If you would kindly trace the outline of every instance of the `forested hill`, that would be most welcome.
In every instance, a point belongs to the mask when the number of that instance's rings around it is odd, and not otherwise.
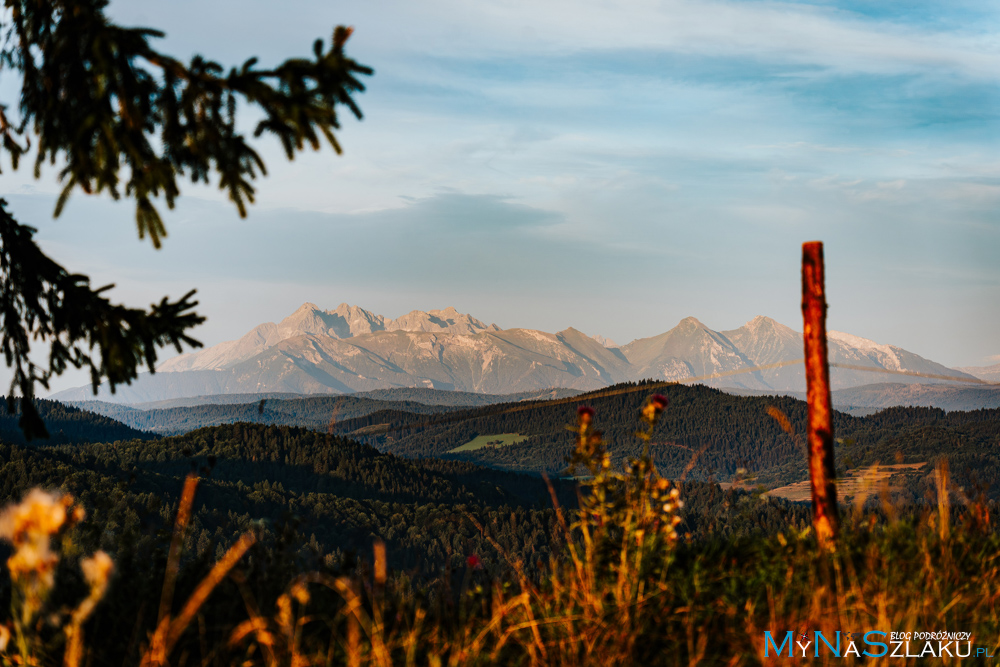
[[[522,443],[498,447],[488,447],[459,455],[464,459],[506,468],[557,474],[565,470],[565,459],[573,445],[573,437],[566,427],[575,423],[577,406],[588,405],[596,410],[595,420],[617,461],[640,455],[641,441],[635,437],[642,403],[653,392],[665,393],[671,401],[656,429],[653,448],[657,464],[668,476],[680,476],[695,452],[704,451],[698,456],[696,475],[730,476],[738,467],[767,468],[783,464],[799,454],[794,442],[766,411],[772,404],[785,412],[799,433],[804,431],[806,404],[790,397],[740,397],[700,385],[667,386],[627,383],[603,390],[578,396],[571,400],[526,405],[506,404],[440,416],[435,421],[412,415],[375,414],[337,424],[335,428],[383,449],[413,457],[443,456],[480,435],[517,434],[527,438]],[[837,413],[837,428],[849,428],[856,418]],[[378,424],[389,424],[389,430],[376,431]],[[402,428],[392,428],[396,424],[410,424]]]
[[[75,401],[69,405],[110,417],[135,428],[167,435],[181,434],[206,426],[244,422],[307,427],[316,430],[326,431],[331,423],[359,417],[382,410],[397,410],[420,414],[426,414],[505,403],[519,403],[569,397],[581,393],[574,390],[556,389],[499,396],[418,388],[398,388],[346,395],[299,396],[284,394],[254,396],[249,394],[203,397],[204,403],[191,403],[192,399],[176,399],[132,406],[102,401]]]
[[[516,403],[567,398],[581,394],[581,391],[567,388],[555,388],[508,394],[489,394],[444,390],[420,387],[373,390],[358,393],[354,396],[387,401],[411,401],[431,405],[461,407],[475,407],[505,403]]]
[[[548,561],[553,536],[558,529],[548,489],[541,478],[482,468],[460,461],[406,460],[345,439],[300,428],[237,424],[206,428],[185,435],[158,440],[64,445],[41,448],[0,443],[0,503],[18,499],[32,487],[58,488],[76,495],[88,510],[88,546],[133,555],[139,564],[163,546],[185,475],[194,469],[202,474],[189,546],[191,553],[212,559],[245,529],[264,526],[272,535],[297,534],[286,539],[305,555],[338,563],[347,552],[369,553],[374,537],[386,541],[393,566],[432,574],[446,562],[458,568],[472,552],[497,565],[503,560],[486,537],[494,537],[510,557],[522,559],[531,570]],[[808,509],[776,500],[759,501],[746,494],[720,491],[718,485],[687,485],[683,530],[696,535],[775,531],[791,524],[805,526]],[[562,505],[571,505],[576,498],[574,481],[553,480]],[[473,522],[487,528],[485,535]]]
[[[563,474],[567,457],[573,446],[573,437],[566,428],[575,422],[578,405],[590,405],[596,410],[595,423],[603,432],[616,463],[640,454],[643,442],[635,437],[641,404],[655,389],[641,384],[628,384],[576,397],[573,401],[496,406],[428,419],[423,415],[382,412],[340,423],[335,427],[382,449],[413,457],[444,456],[512,470]],[[676,385],[655,390],[666,394],[671,401],[655,431],[652,452],[658,467],[670,478],[688,474],[689,478],[729,481],[741,467],[758,482],[771,487],[807,479],[804,450],[806,403],[785,396],[736,396],[703,386]],[[933,462],[944,456],[952,460],[952,470],[963,482],[991,484],[991,496],[1000,497],[1000,409],[948,412],[934,408],[890,408],[864,418],[835,413],[838,470],[843,473],[854,467],[893,462]],[[520,443],[488,445],[471,451],[452,452],[457,448],[478,438],[498,444],[502,435],[519,435]],[[787,415],[795,436],[788,435],[768,410],[773,407]]]
[[[205,471],[217,482],[249,486],[264,482],[280,483],[290,492],[332,494],[357,500],[377,500],[390,502],[507,505],[546,505],[550,495],[540,478],[480,467],[461,461],[412,460],[381,452],[367,444],[302,428],[238,423],[200,429],[185,435],[163,438],[152,445],[142,442],[118,443],[112,447],[97,444],[79,448],[86,455],[91,455],[97,463],[127,470],[145,469],[180,479],[194,466]]]
[[[48,430],[50,438],[33,440],[33,444],[58,444],[76,442],[109,442],[134,439],[147,440],[158,436],[144,430],[132,427],[110,417],[57,402],[43,399],[35,399],[36,407]],[[18,424],[20,418],[19,403],[15,400],[15,413],[8,413],[6,409],[6,399],[0,397],[4,407],[0,408],[0,442],[13,443],[25,443],[25,438]]]
[[[347,396],[320,396],[285,399],[266,399],[234,404],[210,404],[164,408],[144,409],[100,401],[77,402],[73,405],[120,421],[133,427],[166,435],[178,435],[203,427],[242,422],[269,425],[301,426],[326,433],[333,424],[382,410],[391,409],[417,414],[431,414],[464,408],[460,406],[429,405],[418,401],[391,401]]]
[[[41,448],[0,443],[0,502],[21,498],[31,487],[60,488],[78,497],[89,512],[88,525],[101,527],[91,544],[116,552],[123,548],[149,550],[169,523],[185,476],[194,469],[202,474],[192,535],[194,552],[213,555],[241,532],[262,521],[276,531],[293,530],[320,556],[355,551],[368,553],[375,536],[388,541],[397,567],[438,567],[460,546],[459,562],[467,550],[490,549],[480,534],[473,540],[473,526],[466,513],[502,531],[512,522],[520,528],[506,530],[505,546],[513,553],[527,553],[541,549],[538,556],[546,560],[553,521],[549,491],[540,478],[481,468],[463,462],[413,461],[382,453],[366,445],[305,429],[251,424],[238,424],[201,429],[186,435],[153,441],[73,444]],[[575,496],[569,483],[556,481],[557,491],[567,503]]]
[[[773,396],[736,396],[703,386],[626,384],[568,399],[476,407],[430,406],[417,402],[382,401],[352,396],[303,398],[237,405],[212,405],[144,411],[108,404],[96,405],[135,421],[183,431],[203,422],[290,423],[362,441],[382,450],[411,458],[439,457],[504,470],[563,476],[574,436],[566,428],[575,422],[577,406],[591,405],[617,465],[640,454],[642,443],[635,436],[642,402],[656,390],[667,394],[671,402],[656,429],[652,449],[655,462],[666,475],[701,480],[731,481],[739,469],[746,469],[745,477],[771,488],[807,479],[803,444],[807,406],[796,398]],[[931,408],[890,408],[864,418],[835,414],[838,471],[842,474],[856,467],[878,463],[928,463],[947,455],[961,485],[990,484],[990,494],[1000,498],[1000,409],[952,412]],[[109,440],[133,437],[112,421],[46,402],[56,435],[63,428],[58,416],[63,415],[120,429],[77,436],[76,440]],[[768,411],[775,407],[788,417],[795,436],[790,436]],[[18,436],[15,419],[8,422],[11,437]],[[453,450],[477,443],[485,445],[478,449]]]

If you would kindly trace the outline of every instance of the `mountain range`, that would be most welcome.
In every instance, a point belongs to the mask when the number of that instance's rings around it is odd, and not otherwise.
[[[988,382],[993,383],[1000,383],[1000,363],[989,366],[981,367],[960,367],[956,369]]]
[[[503,329],[453,309],[416,311],[393,320],[345,303],[327,312],[308,302],[279,323],[260,324],[239,339],[173,358],[160,365],[155,374],[144,374],[130,386],[120,386],[113,395],[102,385],[99,400],[130,403],[219,394],[292,393],[296,394],[351,393],[398,387],[420,387],[502,395],[552,388],[592,390],[620,382],[649,378],[672,381],[695,379],[712,387],[770,391],[804,391],[804,379],[801,364],[778,365],[803,358],[802,334],[768,317],[759,316],[735,330],[716,331],[690,316],[665,333],[620,346],[600,336],[589,336],[571,327],[555,334],[529,329]],[[895,374],[900,371],[974,381],[972,374],[949,368],[898,347],[839,332],[828,332],[830,362],[856,368],[832,368],[831,379],[834,390],[889,380],[900,383],[927,383],[929,379]],[[60,392],[49,397],[70,402],[94,398],[89,386]]]

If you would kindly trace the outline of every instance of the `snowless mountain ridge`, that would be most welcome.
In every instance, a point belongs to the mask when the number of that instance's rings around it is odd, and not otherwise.
[[[735,373],[804,357],[801,333],[761,315],[736,330],[714,331],[692,316],[665,333],[620,346],[600,336],[588,336],[572,328],[554,334],[528,329],[503,329],[452,309],[412,312],[392,320],[346,303],[328,311],[308,302],[279,323],[263,323],[238,339],[163,362],[155,375],[144,375],[130,386],[120,386],[114,396],[103,387],[100,398],[120,402],[140,402],[201,395],[273,392],[307,393],[346,393],[396,387],[425,387],[483,393],[502,394],[559,387],[584,390],[648,378],[672,381],[696,379],[712,386],[755,390],[804,391],[804,376],[800,365]],[[878,373],[833,368],[831,377],[834,390],[887,381],[884,371],[908,371],[968,379],[972,376],[946,367],[898,347],[839,332],[829,332],[828,343],[831,362],[870,368]],[[59,400],[86,400],[94,397],[87,387],[53,395]],[[923,382],[927,379],[893,375],[892,382]]]
[[[1000,363],[989,366],[971,367],[960,367],[956,369],[988,382],[996,383],[1000,383]]]
[[[343,303],[331,311],[322,311],[314,304],[307,302],[278,324],[270,323],[261,324],[237,340],[224,342],[201,351],[173,358],[160,365],[157,370],[171,372],[194,370],[220,370],[258,354],[284,340],[300,335],[314,334],[342,340],[379,331],[396,331],[470,333],[501,330],[496,324],[487,325],[472,316],[459,313],[453,307],[425,312],[415,310],[396,319],[388,319],[359,307]]]

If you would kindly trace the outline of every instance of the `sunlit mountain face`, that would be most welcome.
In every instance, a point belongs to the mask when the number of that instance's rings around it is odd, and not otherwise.
[[[103,388],[98,398],[123,402],[155,401],[188,396],[284,392],[301,394],[358,392],[397,387],[419,387],[493,394],[521,392],[555,387],[588,390],[632,380],[696,381],[720,388],[784,391],[804,391],[802,368],[792,363],[803,356],[801,333],[761,315],[737,329],[717,332],[693,317],[687,317],[667,332],[619,346],[600,336],[589,336],[571,327],[555,334],[529,329],[504,329],[453,309],[413,311],[394,320],[345,303],[330,311],[307,302],[281,322],[259,324],[241,338],[163,362],[155,375],[144,375],[130,386],[119,387],[113,396]],[[924,378],[897,374],[903,372],[971,379],[970,374],[954,370],[897,347],[838,332],[829,332],[830,362],[874,370],[832,369],[833,388],[840,389],[881,382],[891,377],[893,382],[929,382]],[[61,392],[53,397],[65,400],[85,400],[92,397],[89,387]]]

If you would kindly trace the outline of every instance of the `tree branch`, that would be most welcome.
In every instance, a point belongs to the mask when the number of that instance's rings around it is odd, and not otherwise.
[[[197,348],[202,344],[186,334],[187,330],[203,322],[204,318],[194,313],[193,290],[174,302],[164,298],[147,311],[112,303],[102,295],[113,286],[92,289],[86,276],[71,274],[43,253],[32,238],[36,230],[18,223],[6,210],[6,202],[0,198],[0,345],[7,364],[15,372],[7,399],[8,412],[15,411],[17,394],[24,398],[20,403],[20,426],[28,439],[47,436],[47,432],[33,404],[36,384],[48,388],[49,379],[64,372],[69,365],[89,369],[95,393],[103,378],[107,380],[113,392],[116,384],[130,383],[144,364],[153,373],[157,359],[157,348],[171,345],[180,353],[183,344]],[[49,346],[48,368],[37,366],[29,356],[32,341],[41,341]]]

